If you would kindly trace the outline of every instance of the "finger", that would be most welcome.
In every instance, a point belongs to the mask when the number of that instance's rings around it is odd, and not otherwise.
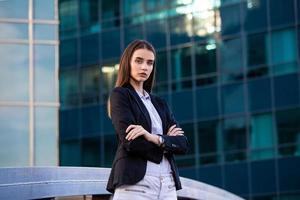
[[[134,129],[130,131],[130,136],[129,134],[128,140],[132,140],[132,139],[137,133],[141,131],[142,130],[140,130],[137,128]]]
[[[133,127],[135,128],[129,129],[130,130],[126,136],[125,138],[128,140],[132,135],[134,132],[135,129],[136,131],[137,127]]]
[[[140,131],[136,133],[131,139],[132,140],[133,140],[142,135],[143,135],[143,131]]]
[[[173,134],[177,131],[181,131],[182,129],[178,127],[179,128],[174,128],[171,132],[171,134]]]
[[[173,135],[177,136],[178,135],[183,135],[184,131],[175,131],[177,132],[173,133]]]
[[[127,133],[128,132],[132,129],[136,127],[136,125],[129,125],[126,130],[125,132]]]
[[[168,132],[171,132],[176,126],[176,124],[172,125],[169,129]]]

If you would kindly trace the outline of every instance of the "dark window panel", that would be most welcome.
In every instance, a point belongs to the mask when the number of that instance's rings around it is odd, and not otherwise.
[[[107,19],[119,17],[120,13],[119,8],[120,0],[116,0],[104,1],[101,0],[101,14],[102,20],[105,19]]]
[[[259,0],[255,1],[250,1],[244,2],[242,3],[243,15],[242,20],[244,20],[244,26],[245,30],[250,31],[262,30],[266,30],[267,28],[267,0]]]
[[[94,104],[99,103],[100,99],[100,88],[99,90],[100,84],[100,67],[97,65],[95,66],[84,68],[81,69],[81,74],[80,72],[81,78],[81,94],[82,104],[86,104],[84,105],[90,104]]]
[[[251,179],[252,179],[251,183],[253,195],[272,193],[276,193],[277,191],[276,176],[275,161],[273,160],[268,160],[266,161],[252,162],[250,166],[251,168]],[[258,196],[255,199],[259,200]],[[262,197],[261,200],[263,200]],[[274,199],[269,199],[272,200]]]
[[[249,106],[248,106],[250,111],[267,110],[271,109],[271,88],[270,79],[264,79],[261,79],[250,81],[247,82],[248,88],[248,100]]]
[[[202,119],[214,117],[217,117],[219,114],[218,98],[217,89],[216,87],[211,87],[209,88],[197,89],[196,93],[197,111],[197,117],[198,119]]]
[[[270,0],[273,1],[269,3],[270,9],[270,22],[272,27],[288,25],[294,24],[295,22],[295,9],[294,0]]]
[[[70,69],[72,70],[68,70],[60,71],[60,83],[59,88],[60,96],[60,100],[62,108],[70,106],[76,106],[79,104],[80,90],[79,74],[77,70],[75,69]]]
[[[210,44],[202,45],[197,45],[195,48],[196,70],[196,74],[199,75],[216,72],[216,44],[214,43]]]
[[[157,52],[156,57],[156,75],[155,77],[157,82],[161,82],[168,81],[168,73],[167,52],[165,51],[160,51],[162,52]]]
[[[241,113],[245,111],[244,92],[243,84],[230,84],[232,85],[228,85],[222,86],[222,92],[221,90],[222,98],[222,110],[223,114]]]
[[[260,67],[249,69],[247,72],[247,78],[250,79],[255,78],[268,76],[270,72],[269,67],[263,66],[264,67]]]
[[[102,58],[104,59],[119,58],[121,53],[120,38],[120,30],[118,29],[113,29],[113,30],[102,32],[102,36],[101,45],[102,49],[101,50],[102,54]]]
[[[184,80],[186,81],[181,81],[173,82],[171,86],[172,91],[179,91],[189,89],[193,88],[192,87],[192,80]]]
[[[60,110],[59,115],[59,131],[60,135],[59,136],[61,140],[74,139],[78,138],[79,136],[79,128],[80,124],[79,117],[79,110],[77,109],[69,109],[67,110]]]
[[[277,107],[281,107],[295,105],[299,105],[299,82],[298,75],[296,74],[289,74],[291,75],[286,75],[282,76],[274,77],[274,84],[275,102],[275,106]]]
[[[218,165],[213,165],[215,166],[211,166],[203,167],[196,170],[199,170],[199,176],[198,180],[207,184],[209,184],[214,185],[214,186],[223,188],[224,186],[222,183],[223,176],[221,167]]]
[[[77,59],[78,58],[77,53],[77,40],[75,39],[70,39],[68,40],[64,40],[60,41],[60,46],[59,44],[60,52],[60,57],[59,55],[60,61],[60,67],[71,66],[76,66],[77,62],[78,62]]]
[[[97,0],[89,1],[91,0],[81,0],[79,1],[80,5],[79,16],[80,26],[88,26],[93,24],[98,23],[99,4]]]
[[[192,76],[192,72],[191,53],[191,47],[186,47],[188,48],[184,48],[173,50],[171,52],[171,67],[172,79],[175,80],[180,80],[181,78],[188,77]]]
[[[192,120],[193,118],[193,100],[191,91],[186,91],[184,92],[180,92],[172,93],[172,108],[175,117],[179,122],[185,120]],[[184,106],[181,105],[186,105]]]
[[[166,21],[162,19],[162,20],[153,21],[149,22],[146,23],[146,37],[149,42],[156,48],[162,48],[166,46]]]
[[[101,158],[100,153],[100,141],[99,137],[95,138],[83,138],[81,142],[82,147],[81,149],[82,155],[81,166],[94,167],[100,167]]]
[[[247,148],[246,141],[246,130],[245,119],[242,117],[238,118],[233,118],[225,119],[223,122],[223,126],[224,146],[224,150],[226,151],[243,150]]]
[[[237,195],[244,195],[249,193],[249,184],[248,167],[248,163],[244,163],[242,164],[235,164],[225,165],[224,169],[225,179],[225,187],[224,189]]]
[[[87,136],[95,136],[100,135],[100,122],[101,118],[98,106],[86,106],[81,108],[81,121],[82,125],[81,129],[82,133],[81,135],[86,137]]]
[[[220,145],[220,141],[222,141],[220,134],[220,127],[218,121],[214,120],[215,121],[207,121],[199,122],[198,125],[198,134],[199,152],[201,157],[204,154],[213,153],[217,153],[223,150],[221,149]]]
[[[211,85],[215,85],[217,82],[217,77],[216,75],[211,77],[197,78],[196,81],[196,85],[197,87],[201,87]]]
[[[80,162],[81,156],[80,140],[72,140],[70,141],[60,141],[60,152],[59,150],[60,156],[59,155],[60,159],[60,166],[80,166],[81,164],[81,160]]]
[[[240,33],[241,29],[240,7],[240,4],[233,4],[235,5],[225,6],[220,8],[221,24],[221,31],[222,35],[228,35]]]
[[[300,183],[299,185],[300,175],[299,167],[300,165],[300,157],[296,157],[292,158],[289,158],[279,159],[278,164],[278,173],[279,191],[280,193],[284,193],[298,191],[300,190]],[[289,198],[287,194],[285,199],[292,199],[294,200],[299,199],[299,195],[294,198]]]
[[[111,167],[113,161],[117,148],[117,138],[115,134],[104,134],[103,139],[104,137],[104,148],[105,150],[104,154],[104,158],[105,162],[104,163],[104,167]]]
[[[122,6],[123,4],[123,15],[126,16],[142,14],[144,13],[144,1],[142,0],[124,0]]]
[[[84,36],[80,38],[81,46],[81,52],[80,50],[81,56],[81,64],[85,65],[88,64],[93,64],[99,62],[99,54],[100,56],[99,49],[99,34],[94,34],[92,35]]]
[[[247,50],[247,61],[248,67],[255,66],[259,65],[266,64],[268,54],[267,50],[266,33],[261,33],[263,34],[259,34],[249,35],[247,38],[248,47]]]
[[[168,0],[149,0],[145,1],[146,10],[149,11],[156,11],[166,7],[168,2]]]
[[[77,29],[78,27],[78,16],[79,4],[77,0],[67,0],[63,1],[59,1],[59,22],[60,20],[59,28],[62,32],[64,30]]]
[[[125,27],[124,30],[124,45],[126,46],[134,40],[137,39],[143,39],[143,27],[140,25],[136,25],[138,26],[133,26]]]
[[[283,156],[287,156],[291,155],[295,156],[300,155],[300,126],[299,122],[300,116],[300,109],[298,108],[293,108],[295,109],[291,109],[282,111],[277,111],[276,114],[276,127],[278,140],[279,150],[279,154]]]

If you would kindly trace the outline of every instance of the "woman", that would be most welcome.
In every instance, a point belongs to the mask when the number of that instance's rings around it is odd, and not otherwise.
[[[108,112],[117,135],[118,142],[118,146],[107,186],[108,191],[114,193],[113,200],[130,199],[135,199],[142,200],[155,199],[172,200],[177,199],[176,190],[182,189],[177,168],[174,159],[173,154],[182,154],[186,153],[188,144],[187,139],[183,134],[184,133],[175,120],[166,102],[162,99],[151,94],[155,72],[155,58],[156,54],[153,46],[146,41],[142,40],[135,40],[126,48],[121,58],[116,85],[110,96],[108,103]]]

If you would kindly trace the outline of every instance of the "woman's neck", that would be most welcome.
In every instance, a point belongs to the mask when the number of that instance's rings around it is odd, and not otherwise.
[[[140,92],[139,93],[144,95],[143,82],[139,82],[135,81],[132,79],[130,79],[130,83],[136,91]]]

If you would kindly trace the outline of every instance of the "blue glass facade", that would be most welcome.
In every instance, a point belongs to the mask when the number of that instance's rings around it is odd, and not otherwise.
[[[111,1],[59,0],[60,24],[60,99],[61,103],[60,116],[60,165],[100,166],[111,167],[116,145],[116,139],[113,128],[106,112],[106,103],[109,93],[114,86],[120,54],[131,40],[138,38],[149,40],[157,48],[157,71],[154,92],[167,100],[190,142],[191,148],[186,155],[176,157],[181,175],[215,185],[249,199],[300,199],[300,172],[296,169],[300,161],[300,79],[299,61],[300,43],[300,3],[296,0],[193,0],[181,1],[161,0],[157,1],[147,0],[117,0]]]
[[[0,1],[0,107],[0,167],[54,165],[58,165],[59,161],[58,154],[58,106],[59,108],[58,82],[58,2],[54,0],[10,0],[8,1]]]

